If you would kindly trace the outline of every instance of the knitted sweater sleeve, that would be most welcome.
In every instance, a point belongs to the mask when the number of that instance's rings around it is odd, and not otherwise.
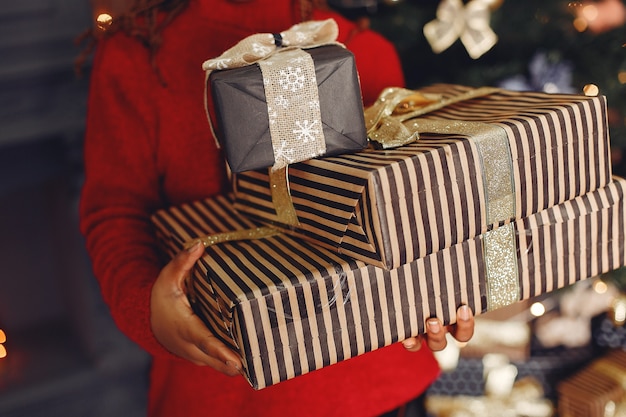
[[[150,294],[152,285],[161,268],[150,222],[150,214],[162,205],[157,166],[155,135],[156,124],[154,120],[156,115],[149,85],[158,85],[147,54],[138,42],[126,42],[123,48],[116,48],[115,38],[101,43],[94,61],[88,105],[87,126],[84,149],[85,177],[80,206],[80,225],[91,258],[93,270],[100,284],[102,294],[118,327],[136,343],[153,355],[169,354],[152,335],[150,323]]]

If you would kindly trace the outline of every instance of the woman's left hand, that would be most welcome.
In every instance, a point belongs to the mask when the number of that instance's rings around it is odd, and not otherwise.
[[[474,317],[470,309],[467,305],[462,305],[457,311],[457,321],[454,325],[444,326],[439,318],[429,318],[426,322],[426,334],[406,339],[401,342],[407,350],[412,352],[417,351],[422,347],[422,340],[425,340],[428,347],[433,351],[439,351],[444,349],[447,345],[446,334],[449,333],[459,342],[466,342],[470,340],[473,335],[474,329]]]

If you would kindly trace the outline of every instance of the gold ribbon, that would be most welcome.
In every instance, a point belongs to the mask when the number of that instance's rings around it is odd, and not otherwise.
[[[277,170],[269,169],[269,175],[270,187],[273,205],[277,215],[278,221],[281,225],[289,227],[295,227],[299,226],[299,221],[290,195],[288,175],[288,167],[284,167]]]
[[[510,144],[505,130],[499,126],[485,123],[430,119],[415,119],[408,127],[422,133],[429,132],[448,134],[461,134],[469,137],[476,146],[480,159],[480,171],[482,172],[486,214],[486,226],[509,220],[515,216],[515,194]],[[484,250],[484,257],[486,265],[487,309],[492,310],[509,305],[519,300],[520,294],[518,276],[515,231],[511,222],[483,234]]]
[[[289,227],[295,227],[299,225],[299,221],[291,199],[289,191],[287,167],[275,171],[269,170],[271,193],[274,206],[277,213],[278,221],[281,225]],[[196,243],[201,242],[205,248],[211,246],[222,243],[232,241],[249,240],[260,239],[277,235],[283,233],[276,228],[269,226],[259,227],[204,235],[185,242],[184,249],[188,249],[194,246]]]
[[[279,230],[271,227],[258,227],[254,228],[233,231],[211,234],[198,237],[186,242],[183,247],[186,250],[201,242],[205,248],[211,246],[221,243],[232,241],[251,240],[264,238],[274,236],[281,233]],[[192,305],[197,302],[197,296],[193,282],[193,276],[190,275],[185,279],[184,284],[186,293],[189,300]]]
[[[383,90],[374,104],[367,108],[364,112],[366,127],[369,139],[385,149],[406,145],[419,139],[418,131],[408,129],[403,122],[442,108],[455,103],[491,94],[498,91],[498,88],[484,87],[473,89],[465,93],[446,98],[436,94],[426,94],[413,90],[396,87],[390,87]]]
[[[451,104],[499,92],[497,88],[485,87],[471,90],[462,94],[446,98],[437,95],[425,94],[402,88],[391,87],[384,90],[374,104],[365,111],[366,126],[370,140],[377,142],[383,149],[404,145],[418,139],[421,134],[428,132],[442,134],[458,134],[468,136],[475,145],[480,158],[480,170],[482,174],[485,199],[486,225],[492,225],[507,221],[515,216],[515,194],[510,145],[506,132],[502,127],[487,123],[421,118],[421,116]],[[515,231],[511,222],[483,234],[484,256],[486,265],[487,309],[492,310],[514,303],[519,300],[520,292],[518,278]]]
[[[250,240],[274,236],[281,233],[279,230],[271,227],[258,227],[254,228],[225,232],[207,235],[195,238],[185,243],[184,250],[192,247],[199,242],[201,242],[205,248],[217,244],[231,241]]]
[[[292,48],[311,48],[335,43],[338,35],[338,25],[332,18],[321,21],[310,21],[297,24],[279,34],[265,33],[254,34],[241,40],[234,46],[223,53],[218,57],[206,60],[202,65],[203,70],[210,72],[216,70],[239,68],[251,65],[269,57],[277,52]]]
[[[471,138],[479,153],[486,205],[486,220],[489,225],[509,220],[515,216],[515,193],[509,140],[503,128],[487,123],[420,118],[416,117],[457,102],[490,94],[499,89],[485,87],[471,90],[466,93],[447,98],[434,95],[425,95],[415,91],[397,88],[386,89],[374,105],[366,110],[368,132],[377,134],[381,143],[386,147],[414,140],[422,133],[462,134]],[[519,299],[520,292],[517,275],[517,254],[514,229],[511,222],[483,234],[487,290],[487,308],[491,310],[511,304]],[[299,224],[289,191],[288,167],[277,170],[269,170],[269,179],[273,204],[280,224],[287,227],[295,227]],[[188,242],[188,247],[200,240],[206,246],[230,240],[255,239],[279,234],[278,230],[272,227],[265,227],[255,229],[211,235]],[[403,127],[394,130],[392,138],[382,137],[389,131],[381,128],[385,122]]]
[[[484,257],[486,266],[487,308],[490,311],[513,304],[520,300],[520,289],[518,277],[517,255],[515,237],[515,230],[512,223],[510,223],[487,232],[483,235],[484,251]]]

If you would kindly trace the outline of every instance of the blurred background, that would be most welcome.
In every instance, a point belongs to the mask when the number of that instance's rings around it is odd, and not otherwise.
[[[75,43],[77,36],[93,25],[96,17],[89,2],[81,0],[3,0],[0,13],[0,416],[130,416],[144,416],[148,357],[116,330],[101,299],[78,231],[77,208],[82,178],[82,141],[89,74],[89,61],[79,77],[74,71],[74,61],[83,48]],[[579,93],[589,84],[608,97],[614,173],[625,175],[626,121],[626,6],[623,0],[574,1],[554,0],[398,0],[329,0],[329,5],[348,17],[381,32],[398,47],[409,88],[440,82],[477,86],[491,85],[520,90]],[[556,384],[610,348],[625,346],[623,322],[616,319],[624,287],[624,273],[619,271],[580,286],[536,300],[545,311],[531,314],[531,301],[494,320],[508,323],[508,331],[528,335],[518,350],[504,349],[506,359],[516,364],[516,379],[530,375],[542,390],[539,398],[557,402]],[[495,350],[493,341],[486,347],[476,346],[460,359],[454,353],[441,380],[432,389],[432,396],[484,395],[486,357]],[[577,316],[574,330],[583,325],[586,332],[577,340],[539,337],[551,321],[564,318],[564,303],[593,305],[584,317]],[[563,319],[558,325],[572,324]]]
[[[7,355],[0,360],[0,416],[145,416],[145,396],[148,358],[116,330],[100,297],[78,228],[77,208],[82,177],[82,147],[89,69],[87,64],[82,77],[74,73],[74,61],[82,50],[73,41],[93,23],[90,2],[82,0],[3,0],[0,7],[0,327],[0,353]]]

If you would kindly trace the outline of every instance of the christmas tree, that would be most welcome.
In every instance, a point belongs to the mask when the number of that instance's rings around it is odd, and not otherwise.
[[[512,89],[567,93],[582,93],[585,85],[592,84],[599,88],[599,93],[606,96],[609,104],[609,118],[615,174],[626,175],[626,71],[626,4],[621,0],[576,1],[558,0],[462,0],[338,1],[329,3],[352,18],[365,18],[372,28],[383,34],[396,45],[402,61],[408,87],[413,88],[438,82],[463,84],[473,86],[499,86]],[[468,28],[475,31],[474,35],[483,36],[493,41],[484,48],[457,38]],[[425,28],[432,22],[437,28],[436,36],[429,40],[425,35]],[[454,41],[449,46],[440,44],[447,35]],[[444,49],[435,54],[437,47]]]

